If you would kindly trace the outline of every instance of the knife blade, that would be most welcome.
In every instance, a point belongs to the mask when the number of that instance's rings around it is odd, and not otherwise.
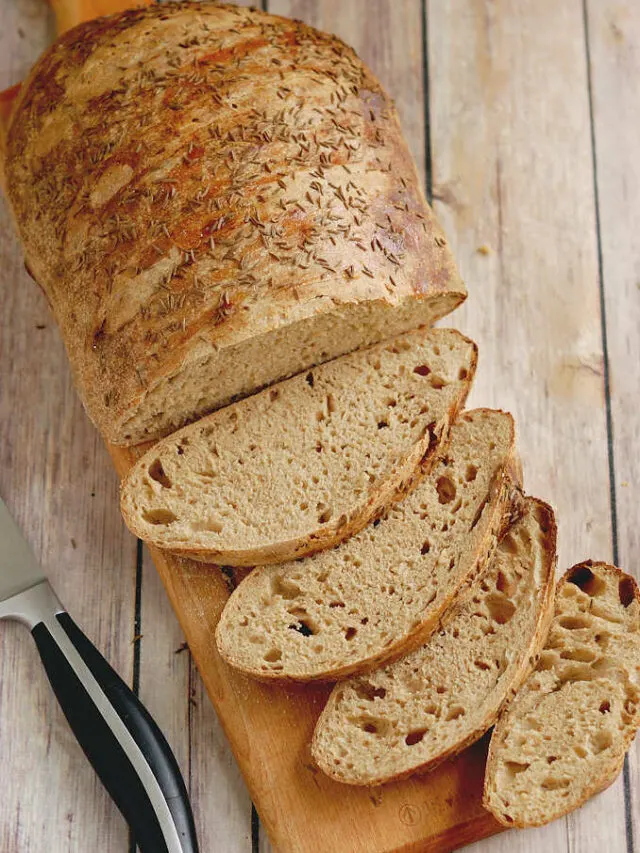
[[[26,541],[0,498],[0,619],[13,619],[30,628],[46,672],[61,707],[80,745],[107,790],[129,824],[141,853],[199,853],[194,822],[186,788],[178,764],[164,736],[144,706],[81,631],[60,603]]]
[[[0,498],[0,602],[20,593],[29,588],[45,580],[45,576],[32,551],[10,514],[2,498]]]

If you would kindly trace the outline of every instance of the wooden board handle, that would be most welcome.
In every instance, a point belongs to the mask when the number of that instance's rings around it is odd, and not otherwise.
[[[56,18],[56,28],[59,35],[80,23],[101,16],[125,10],[137,6],[150,5],[154,0],[49,0]]]

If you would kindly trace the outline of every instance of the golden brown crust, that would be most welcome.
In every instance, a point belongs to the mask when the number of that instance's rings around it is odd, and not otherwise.
[[[243,8],[203,4],[178,3],[144,8],[85,23],[63,35],[39,61],[21,90],[7,135],[7,189],[32,273],[46,292],[61,328],[79,389],[91,418],[111,441],[126,443],[145,437],[128,431],[126,423],[152,388],[221,350],[291,324],[335,312],[341,306],[377,302],[392,308],[431,300],[439,316],[453,309],[466,296],[450,252],[421,190],[391,102],[371,73],[340,40],[300,23]]]

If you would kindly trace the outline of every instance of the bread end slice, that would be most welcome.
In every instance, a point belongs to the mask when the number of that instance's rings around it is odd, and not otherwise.
[[[640,724],[640,593],[634,579],[612,565],[588,561],[572,567],[558,584],[553,622],[537,667],[500,717],[492,736],[485,775],[484,806],[505,826],[526,827],[546,824],[572,811],[613,782],[621,770],[625,754]]]

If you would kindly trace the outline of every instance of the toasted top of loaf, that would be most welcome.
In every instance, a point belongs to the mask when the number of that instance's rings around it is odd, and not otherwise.
[[[610,784],[620,772],[626,752],[640,724],[640,593],[634,579],[613,566],[589,561],[570,568],[558,585],[553,623],[538,664],[518,694],[501,715],[492,736],[485,777],[484,804],[504,825],[529,826],[546,824],[583,804],[588,798]]]
[[[207,561],[231,565],[253,565],[290,560],[334,545],[356,532],[406,490],[422,465],[425,470],[446,446],[450,422],[464,402],[474,374],[477,350],[474,344],[454,330],[420,330],[329,362],[219,411],[161,441],[136,463],[122,485],[121,504],[124,517],[133,533],[159,547]]]
[[[41,58],[20,91],[8,132],[6,164],[7,189],[32,274],[46,292],[62,330],[76,379],[90,415],[109,439],[127,444],[167,432],[227,398],[338,353],[337,341],[313,352],[313,335],[296,340],[312,349],[294,366],[274,351],[271,374],[258,363],[245,374],[240,355],[219,370],[220,351],[272,332],[274,350],[288,345],[274,333],[295,324],[368,305],[398,309],[429,302],[430,313],[419,308],[415,326],[451,311],[466,295],[447,244],[425,201],[391,101],[367,67],[340,40],[300,23],[253,10],[204,2],[153,5],[84,23],[63,35]],[[345,321],[341,353],[360,344],[356,327]],[[210,388],[190,386],[190,373],[207,362]],[[371,320],[365,310],[350,322]],[[242,380],[229,377],[234,365]]]
[[[511,494],[510,467],[514,451],[514,425],[510,415],[485,409],[462,414],[452,427],[449,450],[405,500],[391,507],[385,517],[334,549],[296,562],[257,568],[237,587],[226,604],[215,635],[220,653],[233,666],[257,677],[299,680],[332,679],[368,669],[421,643],[437,626],[438,620],[462,585],[470,579],[493,550]]]
[[[553,610],[556,528],[552,509],[536,499],[526,499],[523,516],[515,522],[500,543],[489,568],[478,577],[468,592],[444,614],[442,628],[423,646],[397,662],[336,686],[316,726],[311,752],[322,770],[339,781],[359,785],[378,784],[430,769],[479,738],[494,723],[505,699],[521,684],[544,641]]]

